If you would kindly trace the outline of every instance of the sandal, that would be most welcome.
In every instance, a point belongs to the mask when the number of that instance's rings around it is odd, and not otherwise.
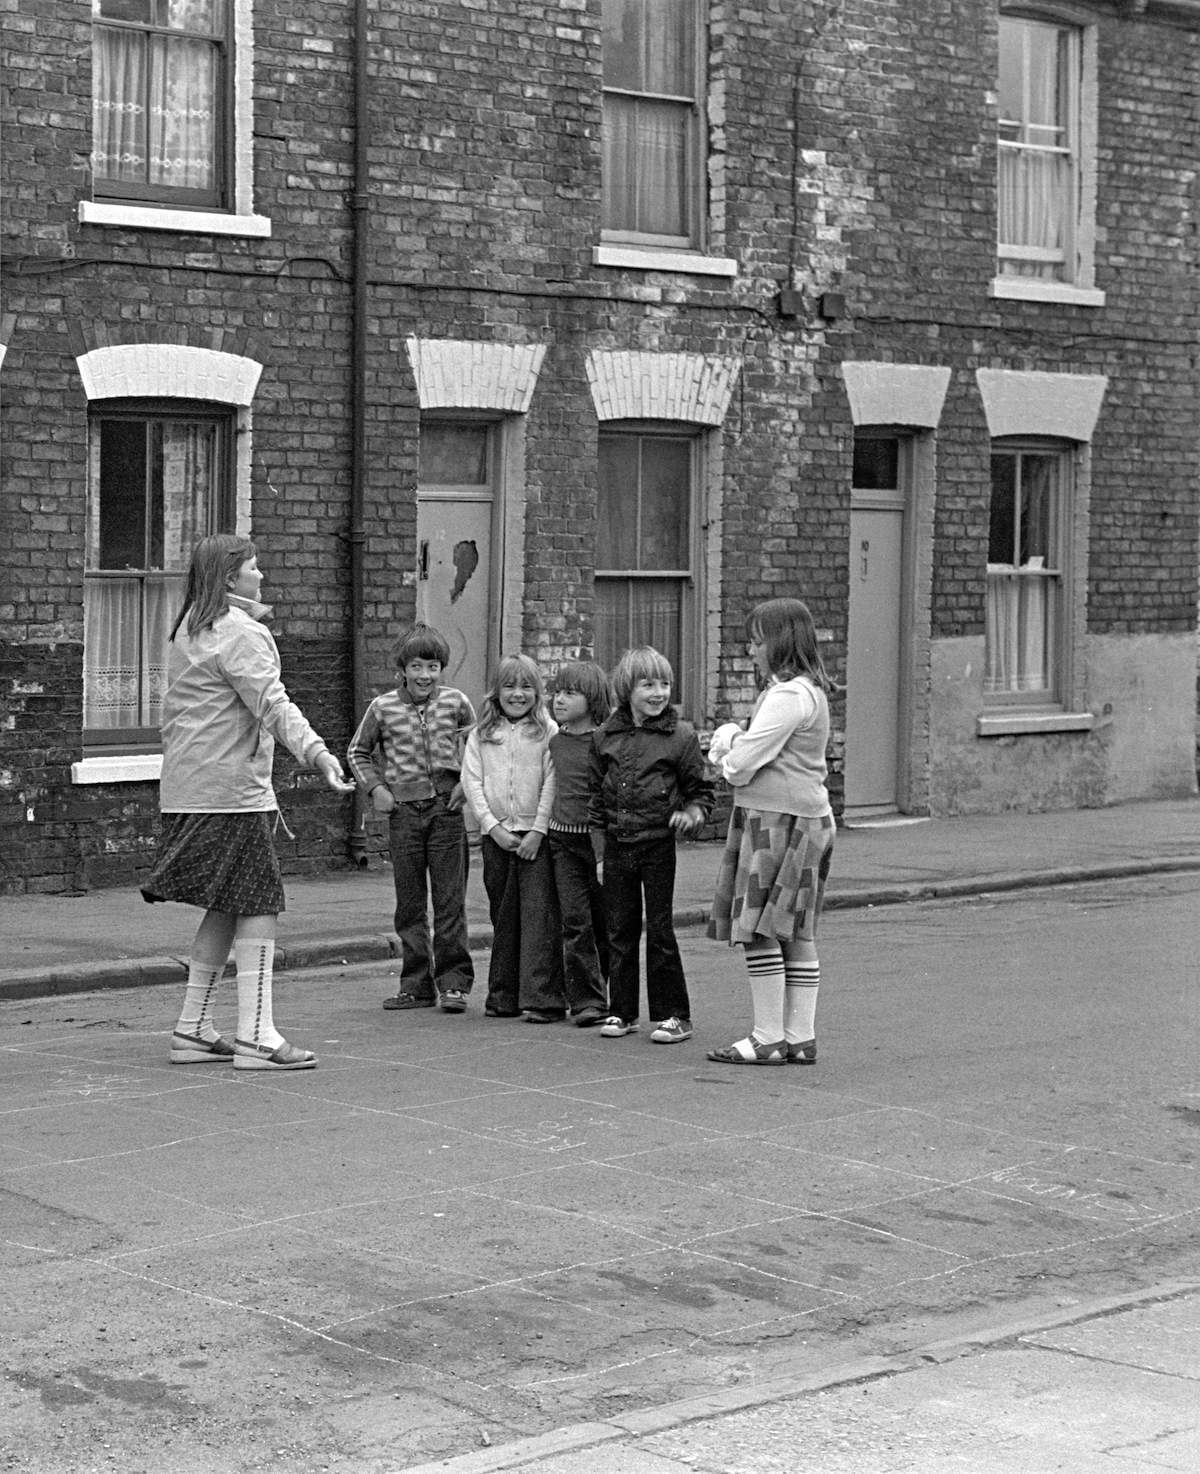
[[[234,1048],[221,1036],[211,1041],[178,1031],[173,1032],[169,1059],[171,1064],[210,1062],[230,1062],[234,1056]]]
[[[788,1061],[787,1046],[784,1040],[762,1045],[750,1036],[723,1048],[709,1051],[706,1057],[711,1061],[739,1065],[786,1065]]]
[[[272,1070],[306,1070],[317,1067],[317,1058],[315,1054],[284,1041],[274,1048],[241,1040],[235,1038],[233,1066],[235,1070],[267,1071]]]
[[[815,1038],[797,1043],[787,1043],[787,1063],[801,1065],[815,1065],[817,1057],[817,1047]]]

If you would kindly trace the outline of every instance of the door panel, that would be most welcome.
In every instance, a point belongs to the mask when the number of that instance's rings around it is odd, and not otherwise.
[[[492,499],[441,498],[422,494],[418,500],[417,534],[418,552],[417,618],[441,631],[450,645],[450,659],[444,674],[445,682],[464,691],[477,709],[486,689],[492,618]]]
[[[895,809],[897,793],[903,591],[904,509],[902,505],[851,509],[850,575],[845,754],[845,800],[847,811]]]

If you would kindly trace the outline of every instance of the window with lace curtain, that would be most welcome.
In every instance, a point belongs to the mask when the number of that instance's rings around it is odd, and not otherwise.
[[[1065,700],[1065,653],[1068,647],[1066,573],[1073,480],[1072,454],[1068,449],[1045,444],[1013,442],[993,445],[986,601],[984,695],[989,703],[1031,705],[1057,703]]]
[[[233,66],[231,32],[233,0],[93,0],[93,188],[97,198],[165,203],[187,207],[228,208]]]
[[[704,25],[702,0],[602,0],[603,44],[603,239],[673,248],[702,246],[704,206],[703,181],[704,82],[701,62]]]
[[[998,270],[1001,278],[1025,278],[1037,282],[1091,286],[1094,213],[1095,84],[1094,29],[1055,19],[1052,15],[1002,14],[999,19]]]
[[[86,744],[127,747],[156,745],[165,687],[167,638],[181,603],[191,550],[199,538],[232,525],[230,460],[233,424],[228,412],[110,408],[92,414],[90,426],[84,605],[84,739]]]
[[[631,431],[602,431],[599,440],[599,482],[594,624],[596,660],[609,671],[625,649],[642,644],[653,646],[669,659],[676,677],[673,698],[687,709],[694,703],[695,639],[694,627],[695,501],[699,441],[695,434]]]

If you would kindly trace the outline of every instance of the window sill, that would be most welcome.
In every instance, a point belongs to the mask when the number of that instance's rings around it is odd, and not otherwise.
[[[71,781],[73,785],[89,785],[122,782],[157,782],[161,776],[162,753],[131,754],[86,758],[71,764]]]
[[[271,222],[269,217],[174,209],[156,206],[82,200],[79,204],[79,223],[233,236],[265,238],[271,236]]]
[[[1061,711],[1031,712],[1014,710],[1010,713],[992,712],[977,717],[977,735],[982,738],[1022,734],[1050,733],[1064,731],[1088,731],[1094,728],[1096,719],[1092,712],[1073,713]]]
[[[593,264],[639,270],[715,276],[734,278],[737,274],[737,261],[731,258],[720,258],[682,251],[619,245],[600,245],[593,248],[592,256]]]
[[[1103,291],[1092,288],[1083,288],[1064,283],[1048,282],[1008,276],[997,276],[991,283],[990,296],[997,299],[1019,300],[1085,306],[1100,307],[1105,305],[1106,295]]]

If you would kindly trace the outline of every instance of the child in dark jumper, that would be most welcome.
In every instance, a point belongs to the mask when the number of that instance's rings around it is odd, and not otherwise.
[[[602,890],[588,827],[588,771],[593,732],[607,719],[611,709],[610,685],[602,668],[593,662],[577,661],[562,667],[556,678],[552,709],[560,730],[550,739],[550,754],[557,782],[548,838],[561,916],[567,1000],[573,1022],[580,1027],[600,1025],[608,1014],[608,978],[609,951]]]
[[[670,701],[674,673],[665,655],[646,645],[624,653],[613,672],[611,685],[617,707],[593,737],[589,771],[589,826],[602,877],[610,943],[610,1012],[600,1031],[605,1038],[619,1037],[636,1031],[640,990],[638,957],[644,910],[646,937],[646,988],[653,1043],[680,1043],[692,1037],[690,1002],[673,922],[673,898],[676,864],[676,836],[693,834],[702,827],[715,801],[713,787],[693,726],[679,718]]]

